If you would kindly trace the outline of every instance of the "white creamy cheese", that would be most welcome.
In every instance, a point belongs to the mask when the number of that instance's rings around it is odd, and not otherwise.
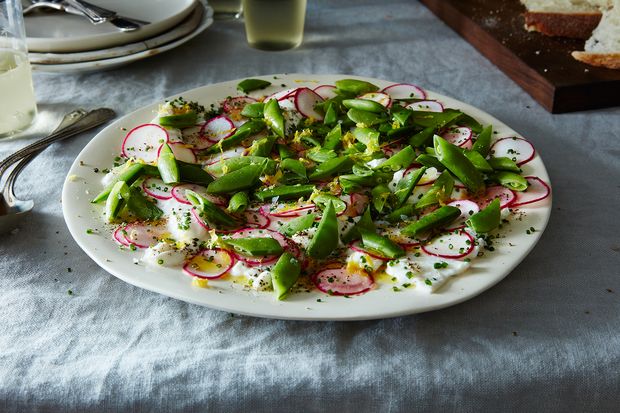
[[[174,246],[164,242],[160,242],[146,250],[142,258],[142,262],[151,266],[177,267],[183,264],[185,256],[181,251],[177,250]]]
[[[416,290],[427,293],[431,293],[435,292],[449,279],[454,276],[465,272],[470,266],[472,262],[430,256],[423,254],[417,257],[413,254],[408,254],[407,256],[396,260],[390,261],[386,267],[386,273],[392,277],[396,278],[397,283],[402,284],[409,283],[413,285]]]
[[[358,251],[352,251],[352,253],[348,256],[347,261],[347,268],[356,267],[361,269],[369,273],[373,273],[377,270],[383,265],[384,261],[380,259],[374,258],[368,254]]]
[[[268,290],[272,288],[272,272],[266,268],[271,268],[266,266],[259,266],[251,267],[238,260],[229,272],[230,275],[236,277],[248,277],[248,286],[258,291]]]

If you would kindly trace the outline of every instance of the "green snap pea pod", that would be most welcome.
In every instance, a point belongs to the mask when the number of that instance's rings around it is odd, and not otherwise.
[[[325,112],[324,121],[322,122],[326,125],[332,125],[336,123],[337,121],[337,114],[334,107],[334,103],[330,101]]]
[[[380,171],[376,171],[371,175],[360,176],[355,174],[347,174],[339,176],[339,181],[343,189],[346,193],[359,192],[365,188],[363,187],[375,186],[382,183],[386,183],[392,180],[393,173],[385,173]]]
[[[335,210],[333,205],[330,201],[324,211],[315,235],[310,241],[308,245],[307,252],[310,257],[317,259],[324,259],[337,249],[339,237],[338,230],[338,222]]]
[[[406,136],[411,136],[418,128],[414,126],[405,126],[394,129],[391,129],[386,132],[389,141],[394,140],[405,137]]]
[[[277,99],[271,99],[265,104],[264,111],[264,118],[266,123],[273,132],[279,137],[284,138],[284,119],[280,108]]]
[[[414,160],[418,163],[423,165],[423,166],[436,168],[439,171],[443,171],[446,169],[444,165],[434,156],[426,154],[421,154]]]
[[[331,149],[319,148],[317,149],[310,150],[306,153],[306,157],[318,163],[322,163],[328,160],[336,158],[337,156],[336,152]]]
[[[276,144],[277,148],[280,159],[293,158],[296,156],[296,152],[287,146],[283,144]]]
[[[364,81],[353,79],[342,79],[335,82],[336,88],[342,91],[357,95],[360,95],[371,92],[375,92],[379,90],[377,86],[371,83]]]
[[[207,186],[207,193],[218,194],[232,193],[249,189],[255,187],[260,183],[260,179],[259,179],[265,168],[265,163],[249,165],[241,168],[235,171],[227,173],[216,179]]]
[[[307,173],[306,169],[304,165],[301,161],[290,158],[287,158],[282,160],[280,164],[280,168],[285,171],[289,171],[298,177],[301,181],[307,181]]]
[[[249,78],[251,79],[246,79],[238,83],[237,88],[239,90],[246,94],[252,91],[256,90],[263,89],[271,85],[271,82],[260,79],[255,79]]]
[[[283,249],[279,242],[273,238],[267,237],[262,238],[245,238],[227,239],[223,242],[227,245],[232,247],[237,252],[244,255],[255,256],[267,256],[278,255],[282,253]]]
[[[333,176],[346,171],[350,170],[353,165],[353,161],[350,157],[346,156],[342,156],[328,160],[318,165],[314,171],[309,175],[309,180],[319,180]]]
[[[379,103],[372,100],[364,99],[346,99],[341,102],[347,109],[355,109],[363,111],[377,113],[381,113],[385,112],[385,107]]]
[[[266,163],[264,174],[272,175],[276,173],[277,166],[276,162],[266,157],[252,156],[240,156],[222,160],[206,167],[208,172],[214,175],[220,175],[238,170],[245,166]]]
[[[109,185],[105,187],[103,191],[98,194],[91,202],[93,203],[97,203],[106,199],[113,187],[117,182],[123,181],[130,185],[141,175],[143,166],[142,164],[132,163],[128,163],[124,165],[122,170],[112,181]]]
[[[417,215],[418,211],[413,204],[406,204],[402,206],[389,213],[385,218],[388,222],[395,223],[402,221],[408,217],[411,217]]]
[[[410,110],[402,108],[399,110],[397,110],[393,108],[392,111],[392,119],[396,122],[402,126],[404,126],[407,122],[407,121],[412,114],[413,112]]]
[[[345,234],[342,237],[342,242],[347,244],[353,241],[361,238],[360,230],[364,230],[373,232],[377,230],[371,216],[370,209],[371,208],[367,207],[359,221]]]
[[[480,133],[483,131],[483,127],[477,120],[470,116],[464,113],[462,113],[457,120],[457,121],[460,125],[464,125],[470,127],[474,133]]]
[[[409,174],[401,179],[397,184],[394,193],[395,204],[394,205],[395,209],[402,207],[409,197],[427,169],[426,167],[422,167],[414,172]]]
[[[239,225],[237,220],[222,210],[216,205],[196,192],[190,190],[186,190],[185,195],[188,200],[195,208],[200,217],[206,219],[210,226],[217,228],[223,227],[234,228]]]
[[[330,150],[334,150],[341,144],[342,134],[341,125],[337,124],[331,131],[329,131],[325,137],[323,144],[323,149]]]
[[[411,146],[416,147],[423,147],[429,144],[432,140],[434,133],[435,129],[432,127],[427,127],[410,138],[408,142]]]
[[[164,212],[159,208],[145,196],[144,196],[140,185],[140,181],[135,181],[129,188],[129,194],[128,198],[125,198],[126,208],[134,214],[137,218],[144,220],[156,220],[161,218]]]
[[[313,224],[317,215],[313,213],[300,216],[286,223],[279,228],[277,231],[289,237],[297,233],[305,230],[311,227]]]
[[[498,171],[488,177],[503,186],[515,191],[525,191],[529,185],[526,179],[522,176],[516,173],[505,171]]]
[[[299,277],[301,270],[301,266],[298,260],[288,252],[284,252],[280,257],[273,268],[272,273],[272,281],[274,292],[278,300],[283,300],[286,296],[291,288],[296,282]]]
[[[190,111],[182,114],[165,116],[159,118],[159,123],[161,126],[177,128],[185,128],[190,127],[196,125],[197,121],[197,115],[194,111]]]
[[[364,164],[354,164],[352,168],[352,172],[356,175],[361,177],[366,176],[373,176],[375,172],[376,171]],[[388,171],[391,172],[389,168],[388,167]]]
[[[232,213],[240,213],[244,212],[247,208],[249,204],[249,198],[246,192],[241,191],[236,193],[230,198],[228,208],[226,209]]]
[[[375,187],[371,190],[372,200],[372,204],[377,212],[382,213],[384,209],[388,206],[389,200],[392,195],[392,193],[389,188],[386,184],[380,184]]]
[[[447,109],[443,112],[413,111],[412,118],[414,124],[426,128],[432,127],[435,130],[444,127],[453,123],[462,115],[462,112],[452,109]]]
[[[169,145],[165,144],[161,148],[158,157],[157,162],[157,166],[160,173],[161,179],[166,183],[176,183],[180,182],[180,175],[176,160],[174,155]]]
[[[446,226],[455,220],[460,216],[461,212],[459,208],[451,206],[443,206],[438,209],[422,217],[418,220],[410,224],[401,230],[404,235],[413,236],[415,237],[428,231]]]
[[[454,187],[454,179],[448,171],[444,171],[436,180],[428,191],[419,199],[415,205],[417,209],[421,209],[447,201],[450,197]]]
[[[437,135],[434,135],[434,145],[438,160],[463,183],[473,194],[477,194],[483,191],[485,187],[484,178],[481,172],[477,170],[473,164],[465,156],[459,148]]]
[[[310,184],[304,185],[296,184],[298,185],[283,185],[255,192],[255,197],[264,202],[273,198],[277,197],[282,200],[304,198],[312,194],[316,186]]]
[[[490,150],[492,137],[492,125],[487,125],[478,136],[472,147],[472,150],[477,152],[481,154],[485,159],[488,155]]]
[[[262,102],[256,102],[245,105],[241,112],[242,116],[250,118],[264,118],[264,108],[265,104]]]
[[[353,135],[357,141],[363,144],[368,148],[373,150],[370,152],[375,152],[379,150],[379,138],[380,136],[379,132],[369,128],[358,128],[353,129]]]
[[[130,195],[129,187],[127,185],[124,181],[118,181],[112,188],[107,198],[105,210],[107,222],[113,222],[117,218],[118,214],[122,209],[124,205],[124,199],[128,199]]]
[[[264,121],[259,119],[253,119],[238,127],[233,135],[220,141],[207,149],[201,152],[203,154],[209,154],[218,153],[222,151],[238,145],[244,140],[255,134],[262,131],[266,125]]]
[[[479,153],[475,151],[464,150],[463,153],[468,160],[473,164],[476,169],[483,173],[489,173],[493,172],[493,168],[491,166],[483,156]]]
[[[507,171],[516,173],[520,173],[522,171],[517,164],[511,159],[507,157],[492,157],[487,160],[489,164],[494,170],[499,171]]]
[[[305,136],[305,135],[300,137],[301,142],[305,144],[306,146],[311,147],[320,147],[321,145],[321,143],[315,138],[311,136]]]
[[[268,136],[254,141],[252,145],[249,149],[249,155],[255,156],[268,157],[272,150],[276,140],[276,136]]]
[[[487,233],[493,230],[499,226],[501,218],[500,198],[495,198],[487,207],[470,217],[465,223],[477,233]]]
[[[362,124],[368,126],[374,125],[382,121],[381,117],[375,113],[361,110],[356,108],[352,108],[347,111],[347,116],[350,120],[356,124]]]
[[[395,172],[407,168],[415,160],[416,156],[414,149],[410,146],[406,146],[398,152],[393,155],[383,163],[379,165],[374,169],[378,170]]]
[[[347,207],[347,205],[344,201],[337,197],[333,195],[324,193],[320,193],[312,198],[312,202],[316,205],[322,210],[325,210],[330,202],[332,203],[337,214],[339,214],[345,211]]]
[[[395,259],[405,255],[405,251],[398,245],[388,238],[375,233],[374,231],[369,231],[361,228],[359,231],[361,235],[363,249],[368,250],[368,251],[379,255],[385,258]]]
[[[206,186],[213,181],[213,177],[198,165],[184,162],[177,160],[176,162],[180,174],[180,178],[181,182],[188,182]]]

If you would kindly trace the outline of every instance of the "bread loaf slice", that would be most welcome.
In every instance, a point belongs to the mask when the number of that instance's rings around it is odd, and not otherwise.
[[[524,14],[526,30],[540,32],[548,36],[552,36],[567,37],[581,39],[588,39],[601,20],[602,15],[601,11],[610,7],[611,0],[521,0],[521,3],[527,8]]]
[[[586,42],[585,47],[585,51],[578,51],[572,52],[572,56],[578,60],[591,65],[606,67],[612,69],[620,69],[620,0],[614,0],[613,8],[604,11],[600,24],[596,27],[591,36]]]

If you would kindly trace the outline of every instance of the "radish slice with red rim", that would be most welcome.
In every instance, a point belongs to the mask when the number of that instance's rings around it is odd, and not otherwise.
[[[183,162],[190,163],[197,163],[197,158],[195,154],[192,149],[191,149],[184,143],[177,142],[173,142],[168,144],[174,155],[175,159]],[[159,158],[159,154],[163,146],[159,148],[157,155]]]
[[[299,88],[290,88],[285,90],[277,92],[268,96],[264,99],[264,102],[275,99],[279,101],[284,100],[290,97],[294,96],[298,89]]]
[[[305,117],[310,118],[321,121],[323,120],[323,115],[315,110],[315,106],[324,100],[315,92],[308,88],[299,88],[295,94],[295,105],[297,110]]]
[[[411,110],[418,111],[438,112],[442,112],[445,110],[444,106],[440,102],[428,100],[423,100],[425,101],[420,101],[412,103],[406,106],[406,108]]]
[[[461,214],[455,221],[450,224],[449,228],[451,229],[460,228],[464,227],[466,220],[470,218],[474,214],[480,211],[479,205],[475,202],[468,200],[462,199],[464,200],[456,200],[449,203],[446,205],[455,207],[460,208]]]
[[[125,226],[123,225],[119,227],[113,232],[113,237],[116,242],[124,246],[128,247],[131,245],[130,244],[126,239],[124,234],[125,230]]]
[[[317,273],[312,277],[313,281],[319,290],[330,295],[355,295],[364,293],[370,290],[374,284],[374,279],[369,275],[361,271],[350,273],[344,268],[328,268]]]
[[[438,257],[456,259],[463,258],[470,254],[475,249],[475,240],[467,231],[458,229],[454,231],[437,236],[422,246],[422,250],[429,255]]]
[[[361,99],[370,100],[378,103],[387,108],[391,106],[392,102],[391,96],[386,93],[380,92],[371,92],[362,95],[357,98]]]
[[[205,124],[189,127],[182,130],[183,142],[192,146],[193,149],[198,150],[206,149],[213,145],[213,142],[209,141],[206,137],[204,137],[201,131]]]
[[[337,95],[336,91],[335,93],[336,87],[332,85],[321,85],[313,89],[314,93],[315,92],[325,100],[331,99],[337,96]]]
[[[534,176],[525,177],[529,184],[528,188],[522,192],[516,192],[516,199],[514,203],[509,206],[511,207],[518,207],[526,205],[546,199],[550,194],[551,190],[548,184],[543,181],[539,178]]]
[[[211,119],[202,126],[201,131],[201,135],[212,143],[216,143],[223,139],[224,139],[233,135],[235,131],[235,125],[228,117],[224,116],[218,116]]]
[[[495,157],[506,157],[511,159],[519,166],[528,162],[535,157],[535,150],[532,144],[524,138],[514,137],[508,137],[506,138],[502,138],[496,141],[491,147],[491,154]]]
[[[461,126],[459,127],[454,127],[449,129],[446,133],[442,134],[442,137],[449,142],[455,145],[460,147],[469,149],[472,145],[472,131],[469,127]]]
[[[132,129],[126,136],[122,145],[122,155],[127,158],[134,158],[139,159],[147,163],[152,163],[156,161],[159,149],[165,143],[169,142],[169,136],[167,131],[159,125],[153,124],[143,124]]]
[[[256,210],[248,210],[244,212],[244,217],[246,221],[247,225],[254,226],[261,229],[265,229],[270,225],[271,221],[267,216],[263,215],[260,211]]]
[[[156,199],[163,200],[167,200],[172,198],[172,192],[173,186],[164,183],[161,179],[153,177],[149,177],[143,181],[142,186],[145,193]]]
[[[209,228],[208,222],[201,217],[195,208],[191,208],[191,213],[196,222],[207,231],[211,230],[210,226]]]
[[[141,223],[133,223],[127,225],[122,232],[127,242],[134,245],[139,248],[147,248],[158,242],[158,239],[162,236],[164,229],[160,227]]]
[[[500,207],[503,208],[511,207],[516,198],[515,192],[509,189],[502,186],[488,186],[486,190],[485,194],[469,199],[479,205],[479,209],[483,209],[487,206],[496,198],[500,198]]]
[[[210,201],[219,206],[226,206],[227,204],[226,199],[220,196],[207,193],[207,189],[205,187],[195,184],[181,184],[173,187],[171,194],[178,202],[189,205],[190,203],[185,194],[185,190],[191,190],[203,196]]]
[[[395,84],[385,88],[380,92],[386,93],[393,99],[409,99],[413,98],[420,99],[426,99],[427,96],[425,91],[419,87],[415,85],[406,83],[401,83],[399,84]]]
[[[235,261],[233,255],[229,252],[219,248],[207,249],[201,251],[190,259],[183,267],[183,271],[187,274],[191,276],[203,279],[216,279],[221,277],[231,269]]]
[[[435,180],[439,177],[440,173],[436,168],[432,167],[427,168],[416,186],[423,186],[430,185],[435,182]],[[407,169],[402,177],[405,177],[411,173],[415,172],[417,170],[421,168],[413,166]]]
[[[257,102],[255,101],[257,100],[249,96],[239,96],[233,97],[228,98],[223,102],[222,107],[225,112],[239,112],[248,104]]]
[[[368,197],[365,195],[357,193],[354,193],[340,197],[347,203],[347,208],[345,212],[348,216],[352,216],[352,217],[360,215],[364,212],[368,203]]]
[[[392,227],[387,227],[382,229],[382,233],[381,234],[406,249],[409,248],[416,247],[420,245],[420,241],[414,237],[410,237],[401,233],[400,228]]]

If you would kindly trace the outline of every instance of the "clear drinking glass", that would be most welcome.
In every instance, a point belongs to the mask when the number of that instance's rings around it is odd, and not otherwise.
[[[242,0],[209,0],[208,3],[213,7],[214,11],[214,18],[220,20],[230,19],[234,19],[239,18],[242,14]]]
[[[247,41],[251,47],[264,50],[285,50],[299,46],[302,43],[307,0],[243,0],[243,11]]]
[[[27,55],[26,38],[22,13],[21,0],[0,0],[0,138],[8,137],[27,128],[33,121],[36,114],[36,102],[32,82],[31,70]]]

